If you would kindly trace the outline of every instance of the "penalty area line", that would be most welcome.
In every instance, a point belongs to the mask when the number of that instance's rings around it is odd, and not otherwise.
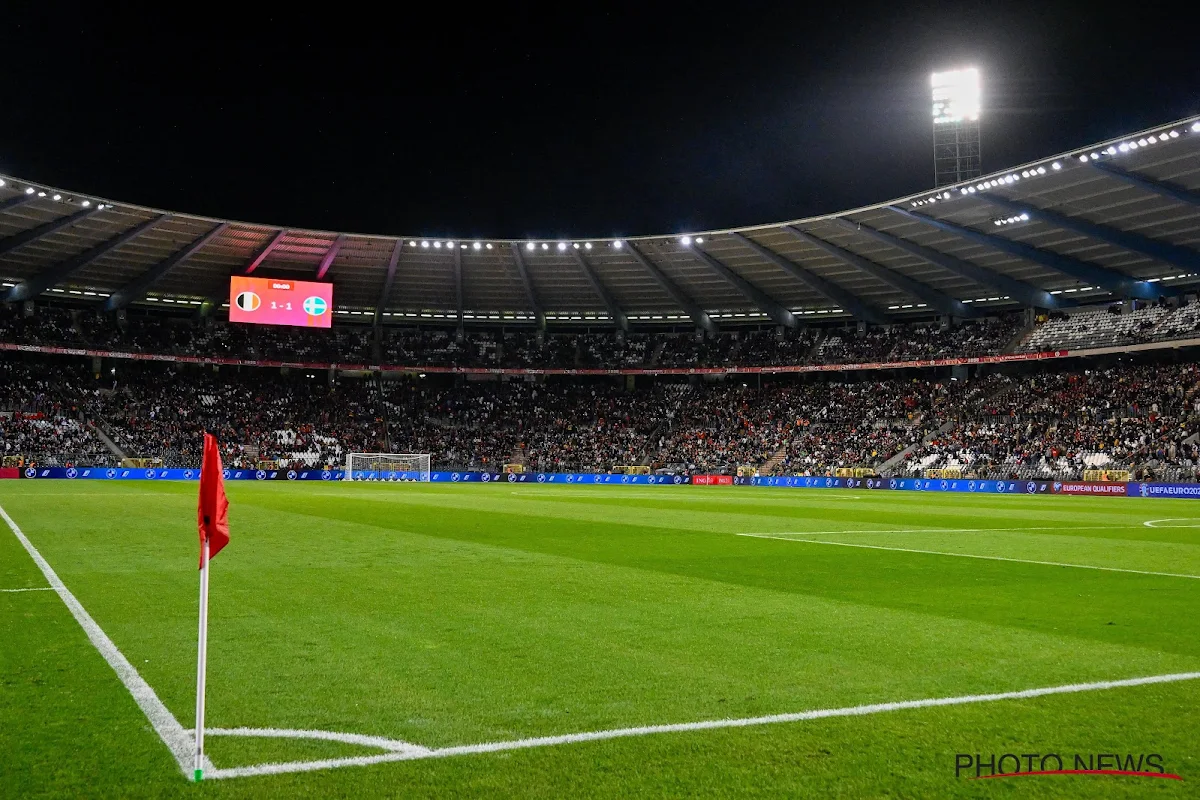
[[[53,569],[1,505],[0,515],[46,578],[52,590],[57,593],[81,627],[92,644],[114,671],[163,742],[169,749],[184,774],[191,777],[194,741],[156,694],[60,579]],[[206,757],[205,772],[210,771],[213,767]]]
[[[483,754],[661,734],[749,727],[842,717],[864,716],[915,709],[987,703],[1010,700],[1024,700],[1056,695],[1099,691],[1200,679],[1200,672],[1187,672],[1105,681],[1071,684],[1014,691],[871,704],[764,716],[621,728],[579,733],[422,750],[383,753],[379,755],[281,763],[273,763],[215,770],[206,779],[222,779],[301,772],[413,760]]]
[[[53,587],[30,587],[28,588],[18,588],[0,589],[0,593],[17,593],[24,592],[47,591],[54,591]]]
[[[839,542],[806,538],[794,538],[785,536],[743,533],[734,534],[745,537],[825,545],[900,552],[998,561],[1083,569],[1154,576],[1200,580],[1200,575],[1142,570],[1070,563],[962,553],[855,543]]]

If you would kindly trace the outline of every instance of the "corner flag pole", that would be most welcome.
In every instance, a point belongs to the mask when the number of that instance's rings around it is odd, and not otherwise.
[[[209,541],[206,536],[202,546],[202,565],[200,571],[199,622],[196,712],[194,779],[197,783],[203,778],[203,759],[206,665],[206,654],[208,611]]]

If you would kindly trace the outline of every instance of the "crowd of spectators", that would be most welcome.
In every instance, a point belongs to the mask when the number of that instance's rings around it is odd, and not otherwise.
[[[544,369],[686,368],[851,363],[971,356],[1000,352],[1020,326],[1019,314],[966,322],[946,327],[935,324],[896,325],[858,330],[811,328],[781,331],[774,329],[733,329],[698,337],[694,332],[537,331],[526,328],[495,330],[356,325],[339,323],[328,329],[237,325],[217,319],[130,310],[123,319],[90,310],[39,304],[31,316],[19,305],[0,306],[0,343],[77,347],[118,352],[297,363],[378,364],[396,366]]]
[[[900,454],[888,467],[900,474],[919,474],[928,469],[954,469],[981,477],[1079,477],[1086,468],[1150,470],[1148,474],[1193,477],[1200,460],[1200,368],[1194,365],[1124,365],[1077,371],[1038,371],[1018,377],[995,374],[970,380],[882,377],[848,381],[829,374],[756,379],[751,386],[738,379],[639,379],[631,386],[618,377],[485,380],[332,376],[331,372],[123,361],[94,375],[86,358],[0,355],[0,453],[42,463],[92,460],[99,465],[115,458],[97,431],[103,431],[123,455],[181,467],[198,465],[202,430],[217,433],[228,465],[252,468],[267,460],[283,467],[340,466],[348,452],[429,452],[436,468],[498,468],[513,461],[542,471],[608,471],[627,464],[676,471],[730,471],[743,464],[778,474],[824,475],[841,468],[878,469]]]
[[[958,427],[934,437],[912,453],[905,472],[915,474],[931,468],[955,469],[982,477],[1023,478],[1079,477],[1084,470],[1130,468],[1150,474],[1195,479],[1200,461],[1200,448],[1194,439],[1200,431],[1200,372],[1194,364],[1169,366],[1126,366],[1080,372],[1039,374],[1011,383],[1007,389],[997,393]]]

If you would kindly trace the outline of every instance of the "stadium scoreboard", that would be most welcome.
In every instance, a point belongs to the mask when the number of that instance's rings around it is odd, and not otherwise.
[[[230,283],[229,320],[235,322],[269,325],[327,328],[331,327],[333,286],[329,283],[243,276],[233,276]]]

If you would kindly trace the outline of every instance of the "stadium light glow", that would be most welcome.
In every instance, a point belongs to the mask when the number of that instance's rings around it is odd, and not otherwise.
[[[557,245],[557,250],[561,252],[566,250],[568,245],[564,242],[559,242]]]
[[[935,124],[959,122],[965,120],[974,121],[979,119],[981,104],[980,76],[977,68],[971,68],[933,73],[931,79],[933,102],[933,117]]]
[[[487,243],[486,245],[486,249],[491,250],[493,249],[493,245],[491,243]]]
[[[684,246],[689,246],[692,241],[690,236],[684,236],[679,239],[680,243]]]
[[[532,242],[527,242],[526,247],[527,251],[531,251],[535,250],[536,245]]]
[[[589,242],[588,242],[584,244],[584,249],[587,250],[591,250],[593,245]]]
[[[620,249],[623,247],[623,243],[619,240],[617,240],[612,243],[613,248],[616,249]]]
[[[704,240],[702,237],[696,237],[695,239],[695,243],[699,245],[699,244],[703,244]]]
[[[441,249],[442,245],[443,244],[439,241],[435,241],[433,245],[435,249]]]
[[[473,243],[472,248],[477,251],[481,250],[482,248],[482,244],[478,241]]]
[[[62,199],[62,195],[57,193],[53,195],[52,199],[55,201],[61,201]]]
[[[422,241],[421,243],[421,247],[426,249],[429,248],[430,244],[428,241]]]
[[[2,187],[6,185],[6,182],[2,179],[0,179],[0,187]]]
[[[25,189],[25,194],[30,195],[34,194],[35,193],[35,189],[31,187],[27,187],[26,191]]]
[[[446,247],[450,249],[453,249],[454,245],[454,241],[450,241],[446,243]]]
[[[580,249],[580,244],[576,242],[577,243],[573,243],[573,248],[577,250]]]
[[[1052,169],[1056,170],[1060,170],[1061,168],[1061,163],[1056,161],[1052,163]]]
[[[409,242],[409,246],[412,247],[416,247],[417,245],[418,244],[414,241],[410,240]]]
[[[88,200],[84,200],[81,205],[85,208],[90,207],[92,201]]]
[[[1195,122],[1191,127],[1191,131],[1194,132],[1200,132],[1200,122]]]
[[[544,251],[549,249],[549,247],[548,243],[542,243],[541,247]]]

